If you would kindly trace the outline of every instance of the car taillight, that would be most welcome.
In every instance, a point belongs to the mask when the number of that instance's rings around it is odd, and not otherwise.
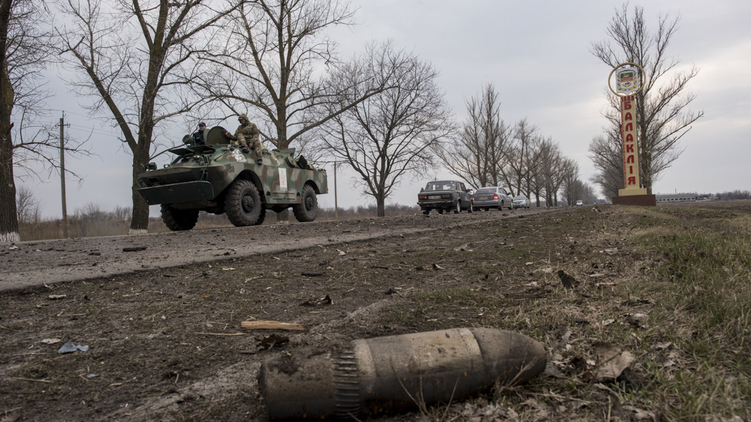
[[[498,199],[498,194],[496,194],[498,193],[494,194],[493,199],[496,200]]]
[[[472,195],[471,200],[474,201],[475,199],[474,195]]]
[[[442,197],[440,198],[445,199],[451,199],[451,195],[449,194],[444,194],[440,196]]]
[[[427,199],[427,195],[418,195],[419,199],[421,200],[425,200]]]

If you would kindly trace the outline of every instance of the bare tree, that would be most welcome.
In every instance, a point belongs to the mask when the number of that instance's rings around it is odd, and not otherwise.
[[[208,30],[219,30],[213,26],[233,9],[220,1],[188,0],[177,2],[161,0],[61,0],[60,6],[71,25],[57,28],[62,44],[59,52],[67,57],[69,66],[78,72],[79,78],[69,81],[79,94],[99,99],[90,109],[95,114],[105,106],[121,133],[121,140],[132,154],[132,195],[133,211],[130,229],[131,233],[147,232],[149,208],[137,191],[136,179],[152,156],[156,125],[190,110],[201,102],[203,98],[189,98],[185,95],[195,66],[193,59],[201,41],[197,36]],[[225,5],[219,10],[213,6]]]
[[[544,192],[545,206],[557,206],[557,194],[563,182],[563,175],[566,174],[567,168],[572,165],[576,165],[572,160],[565,157],[561,154],[558,144],[554,142],[551,138],[541,138],[536,146],[537,150],[535,153],[535,166],[532,172],[532,180],[531,184],[539,205],[539,198]]]
[[[405,174],[423,169],[432,164],[433,156],[432,151],[440,141],[452,132],[450,114],[436,82],[438,74],[430,64],[421,61],[413,55],[394,50],[391,43],[385,43],[379,46],[369,45],[362,59],[343,69],[334,80],[343,85],[341,90],[340,103],[332,105],[327,114],[334,115],[323,127],[322,143],[335,159],[343,159],[354,169],[365,194],[375,198],[379,216],[385,216],[385,201]],[[357,101],[378,86],[388,86],[392,87],[376,95],[370,96],[362,101]],[[342,114],[336,114],[339,109],[347,109]]]
[[[482,89],[479,99],[474,97],[466,102],[468,116],[463,126],[462,132],[457,142],[445,144],[443,148],[438,150],[438,155],[450,172],[474,186],[478,187],[499,185],[503,167],[509,152],[509,135],[510,131],[500,116],[500,101],[493,85],[489,84]]]
[[[202,72],[200,89],[219,101],[235,114],[246,113],[254,117],[265,139],[281,150],[295,145],[301,151],[312,138],[311,131],[352,104],[334,103],[342,99],[338,92],[328,92],[325,77],[338,63],[333,42],[326,37],[325,31],[331,27],[350,24],[354,13],[346,1],[328,0],[256,0],[252,1],[234,0],[238,3],[228,31],[214,38],[213,48],[203,55],[206,62],[214,64],[210,72]],[[364,97],[379,91],[377,88],[374,92],[361,92]],[[328,113],[320,114],[324,105]],[[339,107],[330,107],[333,103]]]
[[[19,224],[38,224],[41,220],[41,206],[39,200],[33,196],[33,192],[27,187],[22,185],[17,188],[17,200],[16,198],[18,220]]]
[[[524,193],[529,199],[532,192],[532,185],[534,177],[533,172],[537,171],[537,154],[539,150],[537,148],[541,142],[541,138],[536,127],[528,123],[527,119],[521,119],[515,126],[508,151],[506,164],[502,170],[504,180],[512,191],[518,194]]]
[[[611,129],[604,135],[599,135],[594,138],[589,146],[589,156],[597,170],[590,180],[599,186],[603,195],[609,198],[616,197],[619,193],[619,189],[623,189],[624,185],[623,160],[623,143],[619,132],[615,132]]]
[[[692,112],[687,109],[696,96],[686,92],[687,83],[699,73],[696,67],[684,72],[675,71],[670,79],[668,75],[679,63],[667,56],[667,49],[677,30],[678,18],[672,19],[667,15],[660,17],[654,33],[650,31],[644,19],[643,8],[635,6],[629,12],[629,4],[624,4],[616,13],[607,29],[610,40],[592,44],[591,53],[610,67],[614,67],[623,62],[633,62],[639,64],[645,71],[643,82],[644,87],[637,95],[636,121],[639,145],[640,179],[648,193],[652,194],[652,185],[662,171],[668,168],[680,155],[679,141],[690,129],[692,124],[703,115],[703,111]],[[612,93],[608,93],[612,107],[620,109],[617,100]],[[607,171],[602,169],[603,175]]]
[[[59,169],[60,144],[50,132],[50,128],[33,123],[45,115],[44,102],[49,95],[41,79],[41,72],[50,61],[52,46],[48,21],[51,17],[44,2],[36,0],[1,0],[0,5],[0,242],[14,242],[20,240],[18,232],[18,208],[25,205],[17,203],[15,178],[38,176],[46,169],[52,171]],[[66,153],[84,152],[79,142],[69,142],[65,147]]]

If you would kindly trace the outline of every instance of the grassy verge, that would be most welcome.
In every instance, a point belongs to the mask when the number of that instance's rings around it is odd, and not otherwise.
[[[630,286],[633,290],[643,292],[660,303],[651,316],[668,341],[674,343],[684,356],[683,364],[671,369],[651,367],[651,376],[655,381],[651,392],[653,401],[661,406],[667,415],[679,420],[703,420],[707,417],[740,415],[748,420],[750,416],[748,408],[751,398],[751,294],[751,216],[747,213],[671,208],[670,213],[674,223],[652,227],[634,236],[632,240],[653,258],[653,266],[647,270],[646,277]]]
[[[557,375],[547,374],[521,389],[505,388],[495,394],[495,401],[515,410],[523,421],[550,418],[557,420],[666,420],[694,421],[751,420],[751,211],[751,206],[734,210],[698,206],[690,207],[603,207],[601,214],[579,208],[542,227],[531,221],[518,220],[513,228],[518,235],[496,240],[489,237],[468,245],[472,252],[446,248],[440,262],[454,263],[455,272],[433,273],[430,283],[410,297],[410,306],[389,309],[391,322],[421,330],[466,326],[494,327],[525,333],[545,343]],[[595,376],[599,365],[597,349],[601,344],[630,353],[636,359],[617,380],[603,381]],[[556,271],[562,270],[579,280],[576,288],[563,289]]]

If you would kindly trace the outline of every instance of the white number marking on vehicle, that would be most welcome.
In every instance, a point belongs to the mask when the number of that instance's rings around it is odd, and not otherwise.
[[[281,191],[287,191],[288,189],[287,177],[287,173],[285,168],[278,168],[279,175],[280,187]]]

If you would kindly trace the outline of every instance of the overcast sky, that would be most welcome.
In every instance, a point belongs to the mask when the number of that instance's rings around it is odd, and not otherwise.
[[[592,42],[607,40],[606,27],[623,2],[596,0],[555,1],[445,0],[355,0],[357,25],[332,31],[344,59],[360,51],[370,41],[391,39],[397,47],[403,48],[432,63],[440,74],[439,83],[458,122],[465,120],[465,100],[478,95],[483,87],[492,82],[500,98],[502,119],[510,125],[525,117],[541,134],[556,141],[564,155],[579,163],[580,179],[586,182],[595,173],[587,152],[590,141],[603,130],[607,78],[611,70],[589,53]],[[656,28],[659,15],[680,16],[679,28],[667,53],[681,62],[678,70],[695,65],[701,70],[687,90],[697,96],[690,109],[706,113],[680,142],[685,151],[654,185],[654,193],[694,192],[709,193],[751,189],[749,158],[751,151],[751,25],[751,3],[747,0],[652,0],[647,3],[630,3],[643,6],[648,27]],[[64,110],[70,135],[84,139],[93,131],[91,146],[97,157],[65,159],[67,167],[86,177],[80,186],[68,180],[68,214],[91,202],[108,212],[117,206],[130,207],[131,156],[118,145],[112,130],[89,118],[79,104],[85,100],[71,96],[61,86],[48,104],[51,110],[50,125],[56,124]],[[23,181],[41,202],[45,219],[61,217],[59,178],[54,175],[44,184],[34,180]],[[415,204],[417,192],[430,177],[451,177],[440,169],[434,174],[406,178],[388,203]],[[352,189],[352,175],[339,171],[337,179],[339,207],[374,204],[373,200]],[[319,196],[319,206],[334,207],[334,169],[328,168],[330,194]]]

